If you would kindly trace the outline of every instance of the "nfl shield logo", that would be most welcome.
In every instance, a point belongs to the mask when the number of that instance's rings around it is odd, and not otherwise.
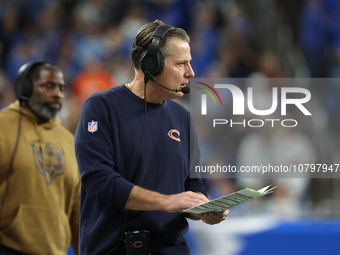
[[[93,120],[90,122],[88,122],[88,132],[89,132],[93,133],[97,131],[98,127],[98,122]]]

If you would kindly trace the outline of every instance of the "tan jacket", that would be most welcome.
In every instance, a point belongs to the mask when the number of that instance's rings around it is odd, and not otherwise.
[[[48,254],[59,255],[65,255],[72,238],[72,245],[77,255],[78,245],[80,195],[80,178],[74,151],[74,139],[72,134],[62,126],[59,119],[55,119],[43,124],[39,123],[37,117],[25,106],[21,107],[21,130],[18,147],[16,151],[12,169],[9,169],[10,159],[14,150],[18,129],[18,114],[19,104],[18,101],[7,107],[0,112],[0,207],[4,199],[0,224],[0,243],[10,248],[29,254],[44,255]],[[5,194],[6,184],[8,189]]]

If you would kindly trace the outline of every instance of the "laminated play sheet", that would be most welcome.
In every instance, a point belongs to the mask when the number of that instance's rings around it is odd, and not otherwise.
[[[208,212],[220,212],[229,209],[238,205],[259,197],[272,193],[276,187],[270,188],[270,185],[258,190],[254,190],[250,188],[246,188],[238,191],[218,198],[197,206],[184,210],[184,212],[194,213],[198,214]]]

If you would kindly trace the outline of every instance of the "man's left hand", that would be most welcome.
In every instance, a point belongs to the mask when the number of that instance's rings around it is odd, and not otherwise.
[[[220,223],[220,222],[225,220],[229,213],[229,210],[225,210],[227,211],[219,212],[208,212],[200,214],[199,216],[204,223],[212,225],[216,224]]]

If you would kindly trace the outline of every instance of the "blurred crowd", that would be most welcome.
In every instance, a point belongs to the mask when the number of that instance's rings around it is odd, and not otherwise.
[[[143,24],[159,19],[168,24],[185,29],[191,38],[192,64],[196,77],[214,78],[221,77],[248,78],[255,75],[270,78],[297,77],[327,77],[340,78],[340,0],[255,1],[239,0],[127,0],[123,1],[113,0],[0,0],[0,108],[4,107],[15,100],[13,86],[18,69],[25,63],[31,61],[49,61],[62,69],[66,84],[66,98],[61,117],[63,123],[71,132],[75,131],[82,105],[91,93],[129,82],[133,79],[134,72],[130,58],[130,49],[137,31]],[[331,162],[339,158],[340,150],[338,146],[340,123],[336,117],[340,109],[340,91],[337,85],[324,90],[316,88],[322,109],[319,113],[325,124],[317,130],[301,135],[302,130],[283,135],[296,143],[297,151],[287,155],[288,160],[294,161],[301,159],[313,161],[324,160],[320,147],[326,142],[332,141]],[[230,153],[228,159],[230,163],[237,164],[250,156],[254,157],[261,143],[273,143],[277,140],[268,133],[253,133],[243,139],[238,133],[231,133],[227,136]],[[279,51],[274,47],[267,47],[265,40],[269,40],[272,45],[283,45],[281,38],[278,34],[267,35],[259,25],[264,22],[278,24],[292,33],[291,40],[283,46],[295,49],[299,54],[289,64],[289,68],[284,64]],[[306,181],[294,183],[288,180],[286,192],[282,189],[276,193],[278,197],[290,198],[295,197],[297,204],[310,200],[311,190],[311,183]],[[233,178],[207,180],[209,192],[214,196],[231,192],[243,186]],[[254,2],[258,2],[256,8],[272,12],[271,19],[261,13],[253,13]],[[201,150],[213,156],[213,152],[201,141]],[[317,131],[328,136],[321,141],[313,137]],[[188,102],[188,97],[181,100],[185,106]],[[288,214],[297,213],[294,207]],[[282,200],[282,209],[288,201]],[[316,187],[323,186],[321,181]],[[297,187],[294,192],[291,186]],[[268,92],[269,87],[263,89]]]

